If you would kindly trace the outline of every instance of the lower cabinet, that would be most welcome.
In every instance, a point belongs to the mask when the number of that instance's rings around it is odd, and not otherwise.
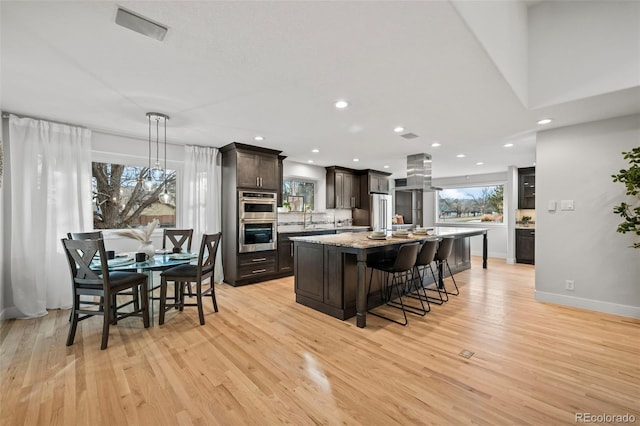
[[[535,264],[535,229],[516,229],[516,263]]]
[[[257,279],[262,280],[266,276],[276,273],[276,267],[277,251],[261,251],[261,252],[238,254],[238,280],[253,279]]]
[[[294,267],[293,258],[294,260],[293,247],[293,242],[287,237],[278,236],[278,273],[288,273],[293,274]]]
[[[323,270],[324,266],[323,257],[323,250],[324,246],[320,244],[297,244],[295,249],[296,251],[294,259],[295,276],[302,279],[296,279],[296,294],[311,300],[319,302],[323,302],[324,298],[324,293],[323,289],[324,285],[323,278],[324,277]]]
[[[313,231],[289,233],[278,233],[278,269],[277,271],[279,276],[284,276],[293,275],[294,271],[294,260],[293,241],[290,240],[290,237],[305,236],[318,235],[335,234],[336,230],[311,230]]]
[[[296,302],[302,304],[339,319],[343,320],[354,316],[356,312],[355,304],[357,287],[357,262],[356,255],[345,251],[343,247],[303,242],[299,242],[294,245],[295,254],[294,261]],[[453,252],[448,260],[454,274],[471,267],[470,260],[470,237],[455,239]],[[367,268],[366,275],[366,284],[369,289],[369,278],[373,278],[370,287],[369,307],[374,307],[382,303],[380,292],[384,278],[384,274],[376,272],[371,276],[371,269]],[[368,261],[373,261],[377,258],[393,258],[398,247],[390,247],[386,250],[369,254]]]

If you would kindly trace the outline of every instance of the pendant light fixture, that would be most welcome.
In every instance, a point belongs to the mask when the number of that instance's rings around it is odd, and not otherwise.
[[[147,178],[145,182],[145,188],[149,191],[153,190],[154,180],[160,180],[161,178],[164,185],[164,190],[158,197],[161,203],[167,203],[171,201],[172,196],[168,193],[166,180],[167,176],[166,158],[167,154],[166,147],[166,126],[169,116],[156,112],[150,112],[146,114],[148,119],[149,127],[149,158]],[[152,130],[151,121],[155,119],[156,125],[156,160],[153,169],[151,167],[151,158]],[[160,123],[162,121],[164,133],[164,169],[161,168],[159,153],[159,145]]]

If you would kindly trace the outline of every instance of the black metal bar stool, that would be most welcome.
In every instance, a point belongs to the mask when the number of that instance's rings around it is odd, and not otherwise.
[[[435,239],[433,240],[427,240],[422,246],[418,254],[414,268],[414,273],[417,280],[417,287],[423,289],[423,294],[417,293],[417,296],[411,296],[415,298],[422,297],[429,303],[429,302],[441,305],[448,300],[447,293],[439,288],[435,273],[431,265],[435,258],[439,240]],[[424,284],[424,281],[430,271],[435,287],[435,289],[430,288]],[[432,292],[437,293],[438,297],[437,298],[428,296],[428,292]]]
[[[443,238],[439,245],[434,259],[438,267],[439,277],[439,282],[438,286],[440,287],[440,282],[442,285],[441,290],[450,295],[459,295],[459,290],[447,259],[448,259],[452,252],[453,246],[455,239],[454,237],[443,237]],[[456,291],[452,292],[447,291],[444,282],[444,269],[445,265],[448,270]]]
[[[372,265],[372,271],[367,296],[367,303],[371,288],[371,284],[373,276],[373,269],[384,272],[385,276],[381,290],[382,298],[386,305],[402,310],[404,321],[402,322],[371,311],[367,312],[373,315],[396,323],[404,326],[408,323],[406,312],[424,316],[428,311],[425,307],[422,298],[420,301],[421,308],[408,306],[404,302],[402,297],[407,291],[407,286],[416,285],[416,280],[413,279],[413,270],[420,247],[420,244],[416,242],[402,245],[394,259],[381,261]],[[394,288],[396,291],[398,302],[395,302],[392,296]],[[389,285],[389,275],[392,274],[392,280]]]

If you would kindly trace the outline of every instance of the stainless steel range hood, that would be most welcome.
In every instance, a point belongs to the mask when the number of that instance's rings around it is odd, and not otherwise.
[[[403,191],[422,191],[431,192],[442,189],[440,188],[432,187],[432,162],[431,155],[425,153],[421,153],[407,156],[407,171],[406,186],[396,186],[396,190]]]

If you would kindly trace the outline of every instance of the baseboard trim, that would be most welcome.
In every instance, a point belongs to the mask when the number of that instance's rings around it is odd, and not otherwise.
[[[608,302],[563,295],[547,292],[535,291],[535,300],[542,302],[552,303],[567,306],[590,310],[604,313],[639,319],[640,319],[640,307],[612,303]]]

